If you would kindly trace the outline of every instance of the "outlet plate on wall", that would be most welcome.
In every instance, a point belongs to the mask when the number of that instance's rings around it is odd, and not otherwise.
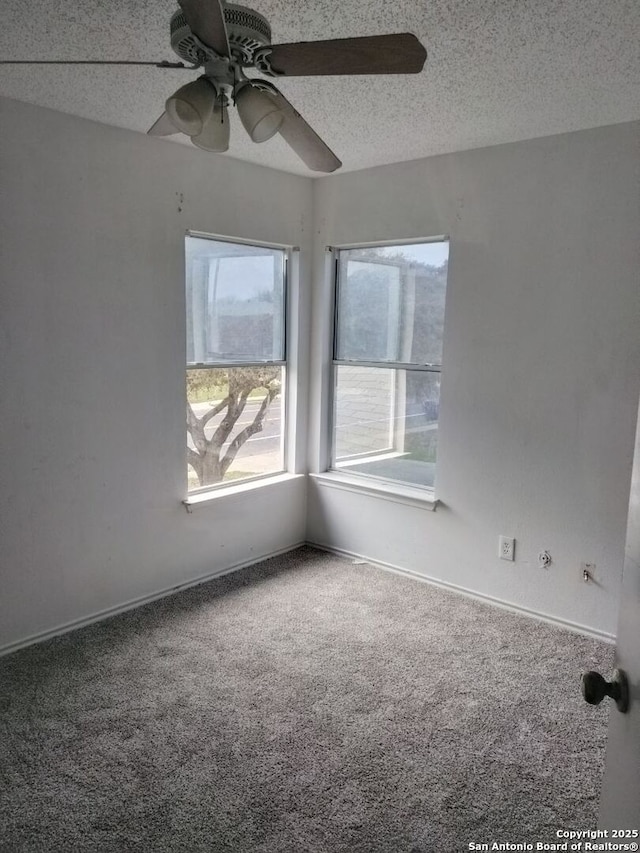
[[[515,557],[515,539],[501,535],[499,539],[498,557],[501,559],[509,561],[514,561]]]

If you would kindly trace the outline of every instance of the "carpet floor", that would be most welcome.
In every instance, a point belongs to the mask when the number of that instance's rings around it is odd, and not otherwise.
[[[469,850],[469,843],[556,841],[556,829],[595,829],[609,709],[588,707],[580,696],[579,675],[588,668],[609,672],[614,657],[611,646],[373,567],[304,548],[0,659],[0,850],[6,853],[133,852],[152,853],[452,853]]]

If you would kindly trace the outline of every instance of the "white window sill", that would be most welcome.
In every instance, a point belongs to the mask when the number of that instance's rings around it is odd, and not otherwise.
[[[240,483],[193,494],[181,501],[189,514],[196,508],[214,504],[217,501],[227,498],[241,495],[295,480],[303,479],[305,475],[300,474],[283,473],[261,479],[245,481]]]
[[[329,487],[375,497],[423,509],[427,511],[435,511],[439,503],[432,490],[423,489],[406,485],[370,481],[363,477],[359,477],[334,471],[334,472],[313,473],[308,475],[322,487]]]

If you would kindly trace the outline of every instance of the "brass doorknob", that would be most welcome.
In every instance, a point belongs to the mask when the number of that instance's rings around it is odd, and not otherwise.
[[[614,700],[619,711],[623,713],[627,712],[629,705],[629,695],[628,680],[624,671],[616,669],[609,683],[597,671],[589,671],[582,676],[582,693],[586,702],[593,705],[598,705],[607,695]]]

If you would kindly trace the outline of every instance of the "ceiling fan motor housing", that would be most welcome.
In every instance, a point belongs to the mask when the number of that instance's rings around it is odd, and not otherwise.
[[[223,3],[223,9],[230,49],[236,60],[243,64],[252,65],[253,55],[257,49],[271,44],[271,31],[269,23],[263,16],[251,9],[240,5]],[[194,37],[181,10],[177,10],[171,18],[170,29],[171,47],[178,56],[186,62],[198,65],[202,64],[202,52],[198,41]]]

